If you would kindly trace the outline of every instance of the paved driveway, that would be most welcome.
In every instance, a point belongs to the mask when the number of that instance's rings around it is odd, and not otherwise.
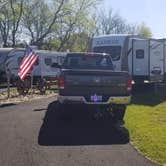
[[[54,107],[56,104],[55,97],[45,99],[37,100],[30,102],[19,103],[15,105],[13,104],[5,105],[0,107],[0,165],[3,166],[154,166],[156,165],[139,154],[137,152],[129,143],[129,134],[127,129],[120,130],[113,128],[111,123],[107,119],[106,121],[100,120],[96,121],[85,117],[83,112],[79,110],[81,115],[74,119],[70,118],[65,120],[56,120]],[[74,108],[68,108],[67,112]],[[82,108],[83,110],[87,108]]]

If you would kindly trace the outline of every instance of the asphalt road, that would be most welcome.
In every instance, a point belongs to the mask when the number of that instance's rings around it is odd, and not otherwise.
[[[130,138],[127,129],[123,128],[123,130],[115,129],[109,121],[98,120],[98,121],[88,118],[76,107],[78,113],[80,111],[80,116],[64,120],[56,119],[54,110],[56,104],[55,97],[39,100],[31,102],[20,103],[15,105],[14,104],[4,105],[0,107],[0,166],[154,166],[156,165],[139,154],[137,152],[129,143]],[[75,108],[69,108],[65,111],[69,111]],[[82,108],[83,112],[86,108]]]

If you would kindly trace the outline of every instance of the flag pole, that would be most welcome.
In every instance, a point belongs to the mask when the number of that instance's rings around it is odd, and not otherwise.
[[[23,82],[26,83],[27,81],[28,85],[27,83],[26,86],[27,84],[26,89],[27,87],[29,91],[29,88],[33,88],[34,76],[34,71],[33,66],[38,58],[38,56],[32,49],[32,48],[25,43],[27,46],[27,48],[25,50],[25,55],[22,61],[21,62],[18,73],[18,75],[21,77],[19,78],[26,81],[26,82]],[[25,79],[28,75],[28,81],[26,78],[26,80]]]
[[[7,77],[7,97],[9,100],[10,96],[10,71],[8,67],[6,71]]]
[[[32,69],[30,76],[30,87],[32,91],[33,94],[33,71]],[[24,41],[25,47],[26,49],[28,46],[28,45],[26,41]]]
[[[33,91],[33,71],[32,69],[31,76],[31,88]]]
[[[7,81],[7,99],[11,98],[10,97],[10,73],[11,75],[10,70],[8,67],[7,63],[5,61],[5,70]]]

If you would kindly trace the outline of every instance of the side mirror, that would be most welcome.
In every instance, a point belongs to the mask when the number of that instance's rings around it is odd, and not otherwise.
[[[61,66],[57,63],[53,63],[51,66],[51,67],[56,68],[61,68]]]

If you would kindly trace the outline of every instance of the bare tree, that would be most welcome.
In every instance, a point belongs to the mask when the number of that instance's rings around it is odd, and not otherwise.
[[[16,39],[19,26],[20,26],[20,22],[22,17],[23,9],[23,4],[24,0],[9,0],[5,2],[7,2],[7,5],[4,5],[0,12],[0,30],[2,37],[4,47],[8,46],[8,43],[11,41],[13,47],[14,47],[16,43]]]
[[[118,14],[114,14],[113,10],[111,9],[107,12],[103,10],[101,10],[97,16],[95,17],[97,17],[96,32],[98,35],[101,34],[109,34],[114,33],[112,34],[127,33],[132,33],[132,34],[136,32],[136,27],[133,25],[127,24],[125,20],[119,15]]]
[[[16,0],[9,0],[10,5],[11,9],[12,16],[10,17],[12,17],[11,21],[12,25],[11,30],[12,42],[12,46],[14,47],[16,43],[16,35],[19,27],[23,12],[23,6],[24,0],[18,0],[20,1]]]
[[[10,18],[10,14],[9,11],[8,11],[6,6],[5,6],[1,9],[0,14],[0,30],[2,38],[3,46],[6,47],[7,47],[8,43],[7,45],[8,41],[9,33],[11,22],[9,18]]]
[[[56,3],[56,7],[52,13],[49,7],[49,4],[43,0],[36,0],[34,1],[27,1],[24,14],[23,21],[23,25],[28,31],[28,35],[30,35],[31,39],[31,44],[34,44],[40,46],[45,38],[52,32],[52,28],[58,18],[62,16],[62,8],[65,0],[58,0],[54,3]]]

